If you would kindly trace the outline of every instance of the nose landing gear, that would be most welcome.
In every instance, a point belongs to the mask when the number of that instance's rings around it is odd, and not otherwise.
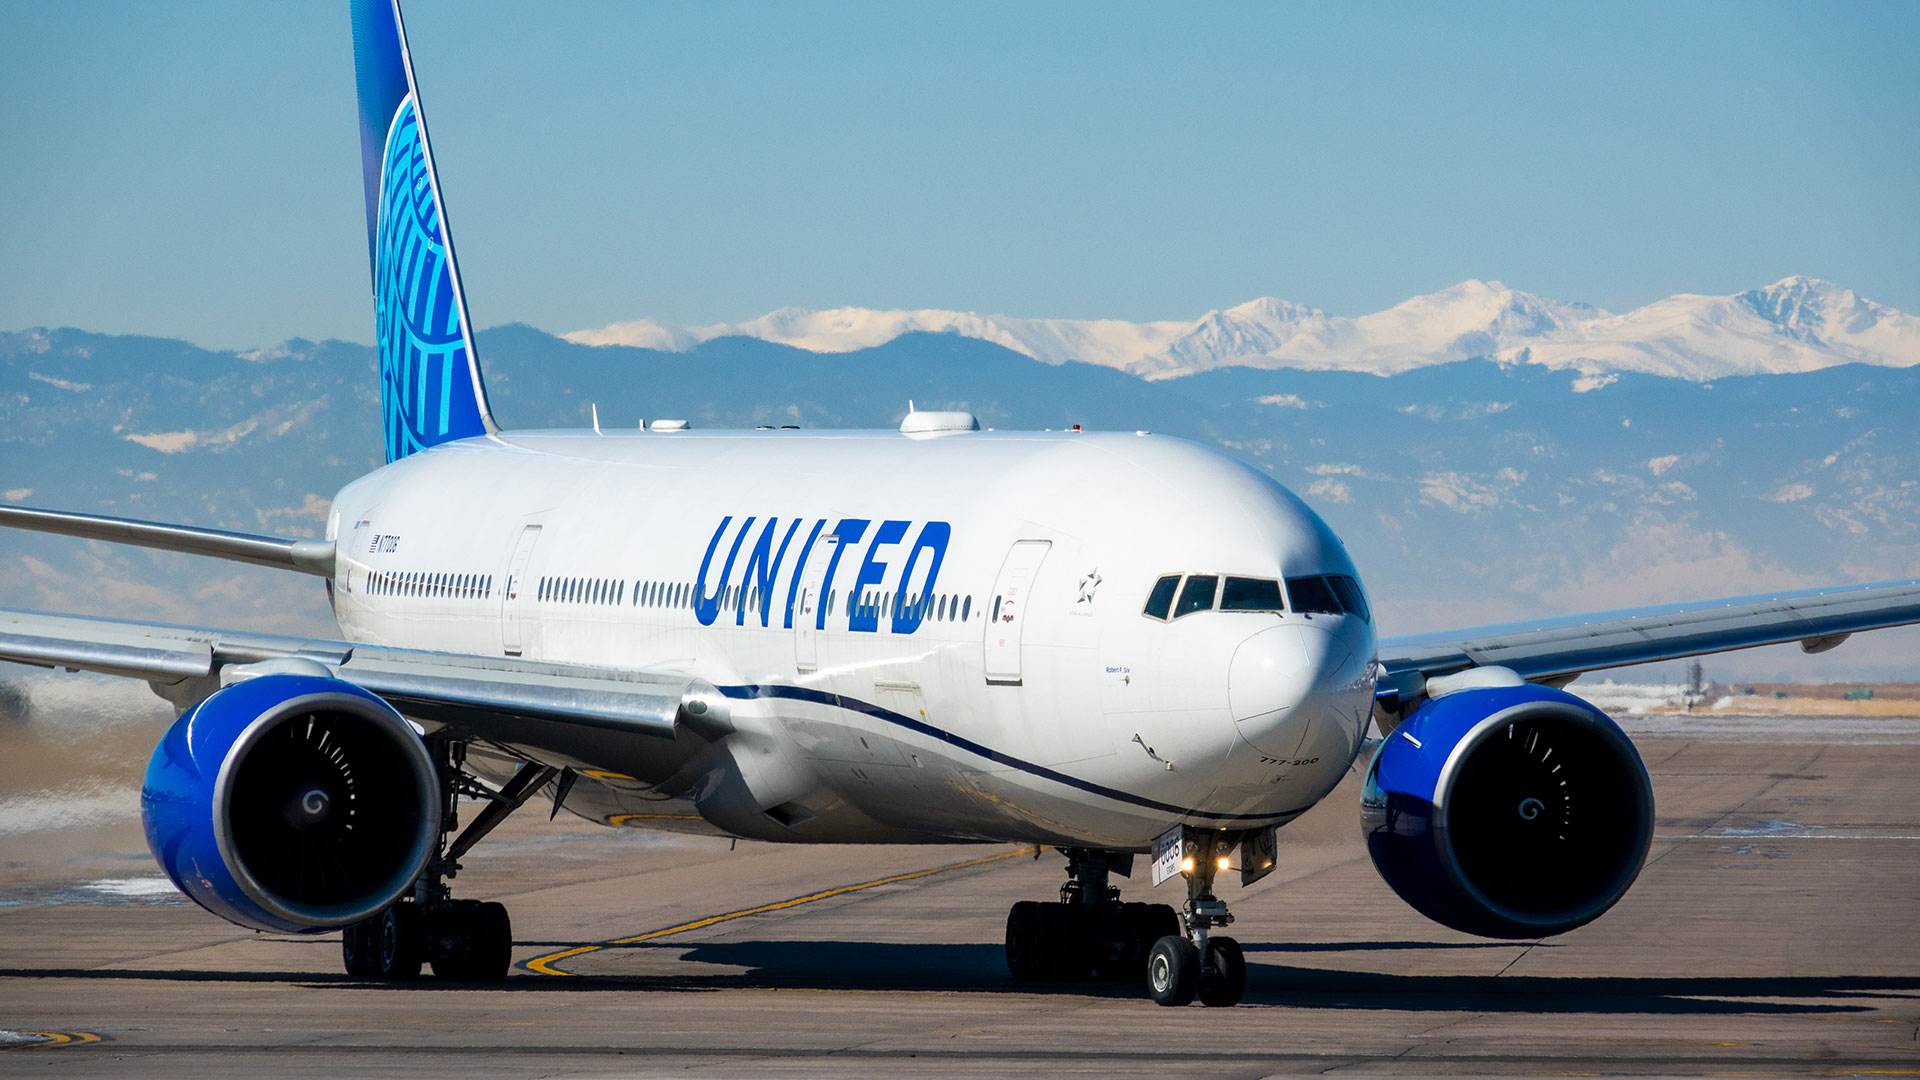
[[[1244,993],[1246,973],[1242,950],[1235,939],[1211,933],[1214,928],[1230,925],[1234,919],[1224,902],[1213,896],[1212,883],[1231,846],[1225,834],[1192,829],[1185,831],[1183,868],[1189,895],[1180,912],[1185,934],[1167,934],[1154,942],[1146,964],[1149,994],[1158,1005],[1185,1006],[1197,998],[1206,1006],[1222,1007],[1238,1004]]]

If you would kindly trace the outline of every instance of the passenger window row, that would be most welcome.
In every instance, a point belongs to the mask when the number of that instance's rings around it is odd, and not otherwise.
[[[1305,614],[1353,614],[1365,621],[1371,617],[1357,580],[1347,575],[1306,576],[1286,579],[1284,598],[1279,580],[1203,574],[1169,574],[1157,579],[1143,608],[1143,615],[1164,622],[1200,611],[1277,612],[1292,611]]]
[[[538,599],[544,602],[604,605],[614,605],[624,602],[625,582],[612,579],[577,577],[544,577],[540,580],[537,592]]]
[[[399,572],[373,571],[368,574],[367,589],[373,595],[420,597],[443,597],[461,599],[485,599],[491,596],[493,580],[492,575],[413,571]]]
[[[954,594],[920,594],[896,596],[893,592],[870,591],[856,601],[851,595],[848,602],[860,605],[862,614],[870,617],[917,618],[923,621],[967,623],[971,616],[971,597]],[[628,593],[627,582],[608,579],[571,577],[542,577],[536,594],[542,602],[593,604],[623,604]],[[670,609],[692,609],[696,602],[693,584],[643,580],[632,582],[632,604],[640,607]],[[760,588],[735,585],[725,588],[715,606],[733,612],[758,610],[761,602]],[[834,589],[825,598],[826,613],[831,617],[838,608],[838,589]]]

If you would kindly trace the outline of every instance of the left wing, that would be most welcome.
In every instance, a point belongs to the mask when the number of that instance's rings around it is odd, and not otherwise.
[[[414,719],[466,735],[641,778],[675,766],[675,743],[684,736],[710,741],[728,731],[724,697],[709,683],[690,677],[499,657],[364,646],[344,641],[140,623],[0,609],[0,660],[144,679],[176,706],[199,701],[248,665],[330,674],[372,691]]]
[[[1506,667],[1528,681],[1561,685],[1590,670],[1796,641],[1809,653],[1834,648],[1855,632],[1920,622],[1920,579],[1786,592],[1605,612],[1383,639],[1379,645],[1381,696],[1411,699],[1421,694],[1426,679],[1480,667]]]

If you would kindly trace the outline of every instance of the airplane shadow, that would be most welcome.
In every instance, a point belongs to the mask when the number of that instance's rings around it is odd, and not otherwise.
[[[104,969],[0,969],[3,978],[67,978],[296,984],[335,989],[410,989],[425,992],[679,992],[753,988],[1044,994],[1088,998],[1142,999],[1145,991],[1134,981],[1017,983],[1006,972],[1002,947],[990,944],[915,944],[843,941],[727,941],[682,945],[652,942],[604,948],[607,953],[645,950],[677,953],[676,962],[738,970],[619,976],[538,977],[517,971],[504,983],[451,983],[429,978],[407,983],[376,982],[330,973]],[[1852,999],[1867,997],[1920,997],[1920,977],[1670,976],[1663,977],[1400,974],[1271,963],[1251,958],[1245,1004],[1309,1009],[1438,1012],[1474,1011],[1517,1014],[1805,1015],[1866,1012],[1872,1007]],[[1329,944],[1293,943],[1247,950],[1256,953],[1490,947],[1476,943],[1362,942]]]

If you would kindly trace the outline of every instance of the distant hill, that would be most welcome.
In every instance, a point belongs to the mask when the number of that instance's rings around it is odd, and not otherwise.
[[[1920,368],[1849,363],[1798,373],[1686,378],[1618,370],[1596,379],[1538,364],[1469,357],[1388,374],[1225,366],[1182,377],[1147,380],[1104,365],[1044,363],[995,343],[950,333],[907,333],[870,348],[823,354],[743,336],[716,337],[676,351],[584,346],[521,325],[485,330],[478,340],[496,413],[508,427],[583,426],[594,403],[605,429],[668,416],[707,426],[890,427],[908,407],[972,409],[988,427],[1146,429],[1226,447],[1304,495],[1347,540],[1389,633],[1794,586],[1920,575]],[[298,341],[247,353],[205,351],[184,342],[62,329],[0,334],[0,494],[6,501],[291,534],[316,533],[335,490],[379,463],[373,350],[353,343]],[[311,631],[328,629],[324,599],[311,580],[179,556],[0,531],[0,604]],[[1789,658],[1713,669],[1723,677],[1911,676],[1915,635],[1864,638],[1810,666]]]
[[[1904,367],[1920,364],[1920,318],[1860,298],[1840,286],[1808,277],[1789,277],[1771,285],[1730,296],[1677,295],[1621,315],[1514,290],[1498,282],[1469,281],[1359,318],[1336,317],[1286,300],[1263,298],[1186,321],[1148,322],[1027,318],[933,310],[907,311],[783,309],[744,323],[685,328],[646,319],[563,335],[581,345],[618,344],[677,351],[720,337],[747,336],[828,354],[874,347],[913,332],[937,332],[988,341],[1050,364],[1087,363],[1160,379],[1228,367],[1348,371],[1387,375],[1476,357],[1577,372],[1591,385],[1621,371],[1703,380],[1731,375],[1802,372],[1851,363]]]

